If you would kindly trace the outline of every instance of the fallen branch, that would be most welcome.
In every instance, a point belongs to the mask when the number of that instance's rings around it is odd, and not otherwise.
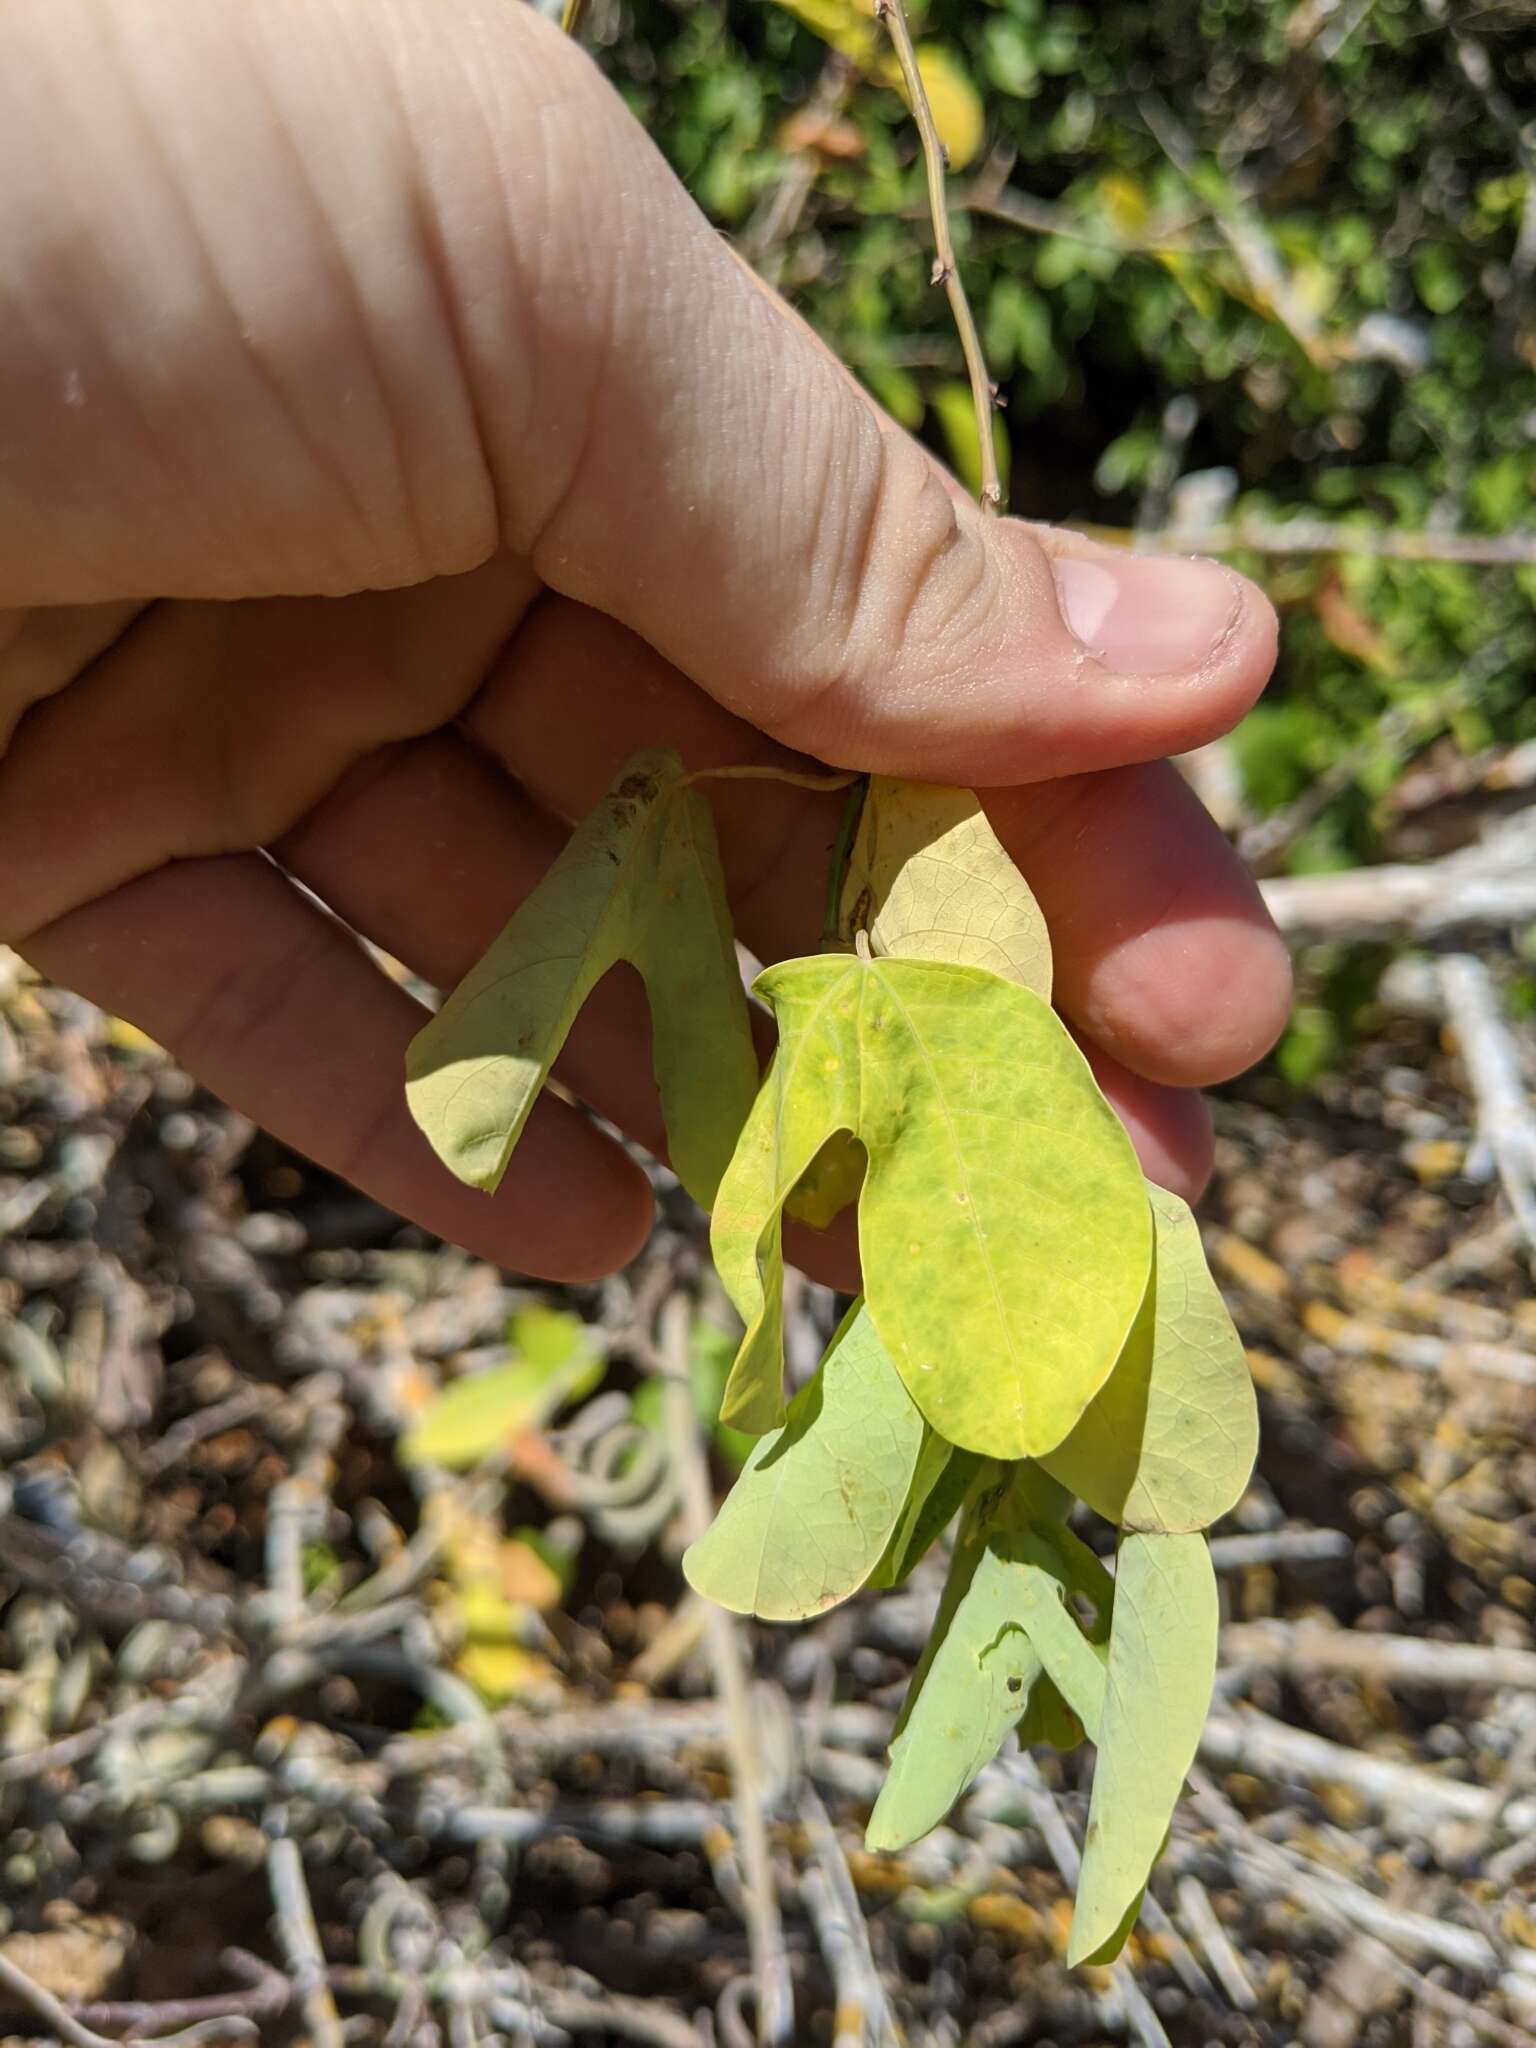
[[[1416,1830],[1435,1820],[1484,1822],[1497,1795],[1485,1787],[1444,1777],[1422,1768],[1356,1750],[1279,1722],[1251,1708],[1237,1712],[1212,1714],[1201,1736],[1201,1754],[1207,1761],[1286,1784],[1306,1783],[1337,1784],[1354,1791],[1389,1819],[1408,1820]],[[1502,1817],[1505,1827],[1516,1834],[1536,1827],[1536,1795],[1509,1802]]]
[[[1322,1671],[1338,1672],[1387,1685],[1454,1690],[1472,1685],[1536,1690],[1536,1651],[1490,1645],[1371,1633],[1280,1621],[1261,1621],[1227,1626],[1221,1637],[1222,1654],[1227,1663],[1307,1675]]]
[[[1328,940],[1432,937],[1450,930],[1483,926],[1506,928],[1536,918],[1536,806],[1520,811],[1489,832],[1481,842],[1436,861],[1417,864],[1386,864],[1338,873],[1273,878],[1260,884],[1267,906],[1282,931],[1295,943]]]
[[[749,1695],[747,1660],[736,1617],[711,1604],[705,1631],[717,1690],[726,1718],[736,1830],[743,1866],[743,1897],[756,1990],[758,2039],[765,2046],[789,2041],[794,2031],[793,1994],[765,1822],[763,1776]],[[661,1363],[664,1371],[665,1425],[673,1466],[679,1478],[683,1518],[691,1541],[707,1532],[714,1513],[712,1488],[694,1409],[689,1365],[693,1303],[680,1289],[663,1304],[659,1329]]]

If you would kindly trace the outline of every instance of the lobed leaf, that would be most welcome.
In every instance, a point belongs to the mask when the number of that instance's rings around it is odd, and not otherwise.
[[[645,981],[653,1025],[653,1055],[673,1168],[694,1199],[709,1205],[753,1098],[757,1073],[709,807],[672,752],[637,754],[485,954],[408,1048],[406,1094],[411,1113],[447,1167],[470,1184],[491,1192],[499,1185],[530,1111],[581,1007],[600,978],[620,960],[633,964]]]
[[[990,1465],[985,1468],[965,1512],[933,1633],[911,1682],[890,1750],[890,1767],[868,1824],[865,1843],[871,1851],[897,1850],[920,1838],[943,1818],[1004,1742],[1043,1666],[1017,1618],[1017,1569],[995,1542],[1007,1510],[1009,1483]]]
[[[719,1605],[766,1620],[802,1620],[846,1599],[868,1580],[885,1551],[903,1509],[923,1448],[924,1426],[860,1302],[849,1311],[812,1379],[790,1403],[785,1427],[759,1440],[712,1526],[684,1555],[684,1572],[694,1589]]]
[[[942,1436],[963,1448],[1004,1458],[1039,1454],[1062,1442],[1110,1371],[1144,1297],[1152,1229],[1142,1180],[1129,1140],[1059,1018],[1033,991],[980,969],[925,960],[826,955],[786,962],[760,975],[755,987],[776,1012],[780,1044],[719,1191],[711,1234],[719,1274],[748,1327],[725,1396],[724,1419],[757,1434],[782,1421],[782,1205],[831,1132],[852,1130],[869,1156],[858,1212],[866,1296],[876,1329],[921,1413]]]
[[[1127,1533],[1119,1546],[1107,1673],[1089,1818],[1068,1957],[1070,1963],[1107,1958],[1130,1927],[1132,1911],[1165,1838],[1170,1819],[1196,1751],[1214,1683],[1219,1615],[1216,1583],[1205,1538],[1197,1533]]]
[[[1108,1520],[1138,1531],[1186,1532],[1208,1527],[1233,1506],[1247,1487],[1258,1448],[1257,1404],[1240,1341],[1205,1259],[1197,1224],[1185,1202],[1158,1187],[1148,1186],[1155,1236],[1153,1265],[1145,1299],[1116,1367],[1066,1439],[1042,1459],[1048,1470]]]
[[[1045,921],[1031,890],[996,836],[977,795],[971,790],[874,776],[868,786],[841,898],[841,922],[850,942],[857,929],[867,930],[873,952],[890,957],[931,959],[984,968],[1050,999],[1052,982],[1051,948]]]
[[[939,1822],[999,1750],[1049,1668],[1029,1621],[1038,1617],[1052,1666],[1049,1678],[1062,1687],[1083,1719],[1085,1709],[1098,1719],[1099,1656],[1063,1605],[1056,1542],[1068,1501],[1047,1477],[1026,1464],[1001,1469],[989,1461],[983,1465],[967,1503],[935,1626],[907,1694],[890,1751],[890,1769],[869,1822],[866,1839],[870,1849],[897,1849],[915,1840]],[[1079,1639],[1081,1659],[1058,1631],[1042,1600],[1047,1599]]]

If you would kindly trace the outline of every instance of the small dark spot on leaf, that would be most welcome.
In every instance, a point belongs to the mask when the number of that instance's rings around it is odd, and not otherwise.
[[[1021,1691],[1023,1682],[1020,1676],[1015,1675],[1009,1677],[1006,1682],[1008,1692],[1016,1694]]]

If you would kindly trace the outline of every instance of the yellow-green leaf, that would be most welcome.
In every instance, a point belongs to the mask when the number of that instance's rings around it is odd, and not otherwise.
[[[766,1620],[802,1620],[846,1599],[867,1581],[885,1551],[906,1499],[923,1443],[924,1426],[861,1304],[855,1304],[843,1321],[815,1375],[790,1403],[785,1427],[759,1440],[712,1526],[684,1555],[684,1573],[695,1590],[725,1607]]]
[[[983,970],[924,960],[825,955],[781,963],[755,984],[776,1014],[780,1044],[719,1192],[712,1231],[717,1268],[747,1327],[722,1410],[730,1423],[760,1434],[782,1420],[782,1206],[829,1133],[847,1128],[862,1140],[870,1161],[857,1212],[866,1295],[875,1326],[917,1407],[938,1432],[960,1447],[1007,1458],[1049,1451],[1069,1432],[1118,1357],[1145,1290],[1152,1232],[1142,1179],[1129,1140],[1059,1018],[1034,992]]]
[[[953,169],[962,169],[976,155],[984,135],[984,108],[981,98],[956,53],[947,46],[926,41],[917,47],[918,64],[937,128]],[[867,0],[779,0],[779,4],[865,73],[907,96],[899,64]]]
[[[753,1096],[758,1076],[708,805],[696,786],[686,783],[676,754],[659,751],[636,756],[487,952],[408,1049],[406,1093],[411,1112],[445,1164],[467,1183],[491,1192],[499,1183],[540,1089],[592,987],[618,960],[633,964],[645,981],[651,1009],[655,1065],[673,1168],[691,1195],[708,1206]]]
[[[601,1381],[607,1362],[578,1318],[561,1311],[529,1309],[514,1318],[514,1342],[519,1331],[531,1340],[531,1353],[503,1365],[474,1372],[449,1384],[428,1406],[400,1444],[400,1456],[405,1463],[428,1463],[455,1469],[471,1467],[549,1419],[562,1405],[584,1398]]]
[[[1115,1369],[1065,1441],[1042,1459],[1048,1470],[1105,1518],[1131,1529],[1172,1532],[1207,1528],[1236,1503],[1248,1484],[1257,1451],[1258,1427],[1256,1400],[1240,1341],[1205,1260],[1197,1224],[1186,1204],[1161,1188],[1148,1187],[1155,1230],[1154,1262],[1145,1300]]]
[[[857,1201],[864,1179],[867,1163],[863,1145],[847,1131],[838,1131],[826,1140],[784,1204],[789,1215],[815,1229],[825,1230],[837,1216]]]
[[[1019,1716],[1043,1667],[1017,1617],[1018,1569],[995,1542],[1008,1513],[1008,1484],[991,1466],[980,1480],[963,1519],[939,1612],[926,1650],[913,1677],[890,1750],[890,1768],[868,1824],[865,1844],[873,1851],[902,1849],[937,1825],[996,1753]]]
[[[1129,1915],[1166,1836],[1169,1821],[1197,1749],[1214,1682],[1219,1615],[1215,1579],[1204,1535],[1129,1533],[1119,1544],[1107,1677],[1087,1832],[1069,1950],[1069,1962],[1105,1958],[1117,1933],[1129,1930]]]
[[[977,795],[971,790],[876,776],[870,779],[842,893],[840,922],[850,944],[859,928],[868,931],[872,952],[891,957],[939,960],[983,968],[1050,998],[1052,981],[1050,942],[1044,918],[1029,887],[996,836]]]
[[[985,135],[985,110],[982,98],[955,50],[946,45],[929,42],[919,45],[915,54],[936,127],[953,171],[963,169],[978,153]]]
[[[1049,1480],[1026,1464],[1003,1469],[984,1462],[967,1503],[934,1629],[910,1685],[890,1750],[890,1768],[870,1820],[866,1839],[870,1849],[899,1850],[937,1824],[1000,1748],[1042,1675],[1043,1661],[1026,1625],[1035,1578],[1055,1560],[1054,1538],[1067,1500]],[[1093,1687],[1047,1625],[1053,1658],[1086,1695]],[[1096,1660],[1094,1648],[1081,1638],[1084,1656]]]

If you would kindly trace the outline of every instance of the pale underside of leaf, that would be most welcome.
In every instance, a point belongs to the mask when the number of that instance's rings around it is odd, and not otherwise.
[[[1126,1528],[1174,1533],[1207,1528],[1240,1499],[1251,1476],[1258,1443],[1257,1406],[1241,1343],[1205,1259],[1197,1224],[1186,1204],[1161,1188],[1148,1187],[1156,1239],[1147,1295],[1117,1365],[1070,1435],[1042,1461],[1098,1513]]]
[[[785,1428],[759,1440],[711,1528],[685,1553],[684,1571],[694,1589],[728,1609],[776,1621],[798,1620],[821,1612],[856,1592],[876,1569],[902,1513],[923,1446],[924,1424],[883,1348],[861,1303],[850,1310],[812,1380],[790,1402]]]
[[[874,1323],[910,1393],[934,1429],[960,1447],[1006,1458],[1035,1455],[1061,1442],[1109,1372],[1143,1298],[1152,1234],[1143,1185],[1129,1141],[1060,1020],[1036,994],[987,971],[925,960],[822,955],[770,968],[756,984],[779,1021],[779,1049],[721,1187],[712,1230],[717,1267],[748,1328],[727,1395],[726,1420],[759,1432],[782,1419],[781,1208],[830,1131],[851,1129],[869,1154],[858,1214],[866,1293]]]
[[[1124,1925],[1158,1854],[1198,1744],[1215,1679],[1219,1597],[1204,1535],[1129,1533],[1119,1546],[1106,1682],[1091,1803],[1069,1952],[1071,1963],[1100,1957]]]
[[[870,779],[841,900],[842,929],[850,944],[857,930],[866,930],[876,955],[937,960],[983,968],[1025,986],[1048,1002],[1052,988],[1051,949],[1044,918],[1028,885],[997,838],[974,791],[877,776]]]
[[[469,1184],[493,1192],[505,1171],[532,1107],[583,1003],[603,974],[622,959],[637,968],[646,984],[652,1015],[654,1061],[674,1171],[696,1200],[710,1203],[757,1085],[757,1070],[708,805],[670,752],[636,755],[592,815],[575,831],[553,867],[408,1050],[406,1093],[412,1114],[446,1165]]]
[[[1029,1622],[1039,1618],[1051,1665],[1096,1719],[1101,1679],[1082,1662],[1089,1658],[1101,1675],[1097,1648],[1083,1636],[1064,1605],[1063,1517],[1071,1502],[1046,1476],[1026,1464],[1003,1468],[984,1460],[968,1498],[934,1629],[908,1690],[890,1750],[891,1766],[868,1828],[871,1849],[900,1849],[938,1823],[1000,1749],[1011,1729],[1027,1711],[1038,1685],[1054,1696],[1055,1686]],[[1046,1599],[1078,1638],[1080,1651],[1056,1630]]]
[[[976,1455],[951,1446],[925,1423],[924,1443],[903,1509],[886,1551],[869,1582],[875,1588],[891,1588],[903,1582],[957,1515],[981,1464]]]
[[[890,1768],[868,1824],[866,1840],[870,1850],[898,1850],[916,1840],[940,1822],[1005,1741],[1043,1667],[1019,1620],[1019,1566],[999,1550],[995,1540],[1007,1486],[999,1481],[967,1507],[931,1640],[912,1680],[890,1751]]]

